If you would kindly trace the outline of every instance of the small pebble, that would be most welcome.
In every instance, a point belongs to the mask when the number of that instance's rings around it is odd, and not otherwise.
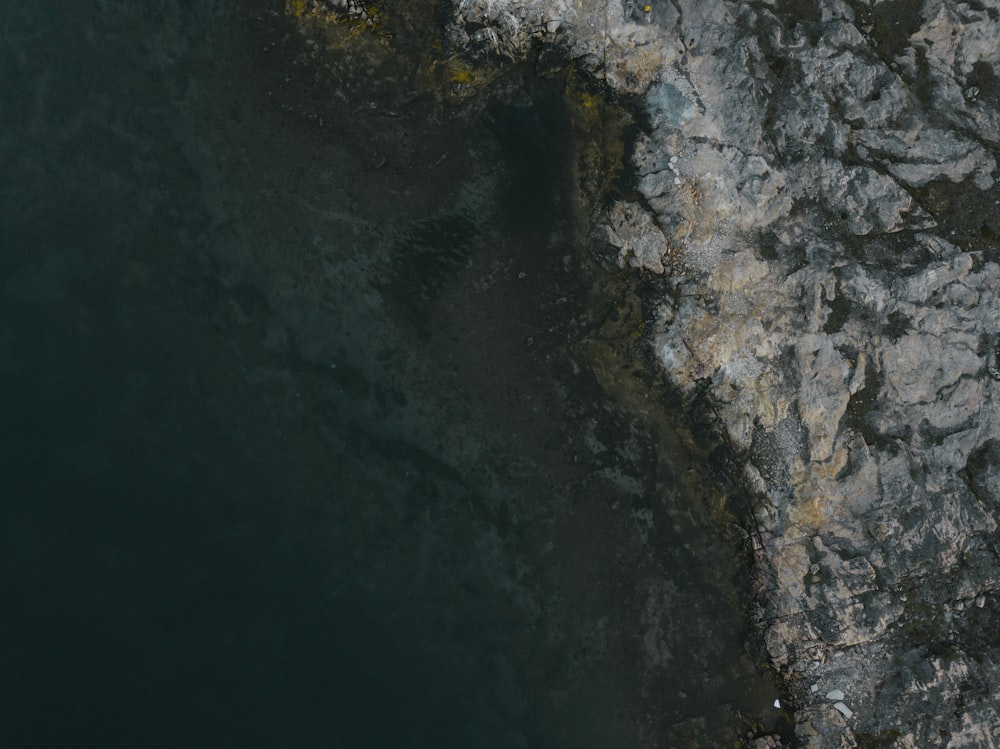
[[[853,711],[849,708],[842,702],[836,702],[833,707],[839,711],[846,718],[851,718],[853,715]]]
[[[834,689],[826,693],[826,699],[834,701],[840,701],[844,699],[845,695],[843,691],[838,689]]]

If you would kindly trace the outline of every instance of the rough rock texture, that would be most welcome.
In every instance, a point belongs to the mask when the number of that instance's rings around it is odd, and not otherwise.
[[[674,293],[660,306],[655,348],[670,379],[683,391],[708,390],[757,499],[756,516],[762,627],[773,664],[786,676],[799,738],[805,746],[993,747],[1000,743],[1000,538],[1000,406],[997,401],[1000,322],[1000,192],[995,185],[1000,133],[1000,2],[942,0],[660,1],[648,6],[597,1],[460,0],[451,41],[488,53],[519,56],[536,40],[553,41],[617,92],[639,95],[648,121],[631,155],[639,196],[613,206],[599,234],[622,264],[669,275]]]

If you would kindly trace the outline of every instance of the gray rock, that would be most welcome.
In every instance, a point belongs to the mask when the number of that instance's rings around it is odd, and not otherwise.
[[[850,719],[853,715],[853,711],[844,703],[839,701],[834,704],[834,708],[839,712],[846,718]]]
[[[707,381],[713,404],[755,493],[763,631],[773,663],[803,697],[795,718],[800,742],[811,747],[854,745],[860,734],[904,746],[993,746],[999,737],[989,732],[1000,723],[1000,642],[990,621],[1000,587],[1000,546],[995,542],[1000,499],[1000,404],[996,397],[1000,324],[1000,195],[995,185],[1000,134],[1000,3],[939,0],[861,3],[822,0],[786,10],[781,3],[678,0],[644,18],[592,1],[495,0],[457,6],[458,19],[478,18],[497,37],[492,47],[524,56],[532,30],[558,17],[563,48],[615,92],[638,95],[651,127],[636,141],[631,158],[641,202],[614,204],[599,231],[619,252],[619,263],[666,276],[673,290],[661,309],[654,342],[659,361],[678,390],[694,395]],[[829,704],[808,688],[812,682],[850,684],[856,705]]]
[[[643,268],[655,273],[664,273],[664,260],[669,257],[669,245],[661,230],[657,227],[649,213],[634,203],[617,202],[610,209],[605,223],[606,241],[619,250],[617,260],[620,267]]]

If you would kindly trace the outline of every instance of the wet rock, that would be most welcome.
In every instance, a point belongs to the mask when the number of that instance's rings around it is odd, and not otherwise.
[[[849,719],[853,717],[853,713],[850,709],[845,703],[838,701],[832,706],[846,718]]]
[[[664,260],[668,254],[669,247],[665,238],[649,213],[633,203],[616,202],[608,213],[607,219],[604,225],[607,242],[618,249],[617,263],[621,267],[643,268],[655,273],[664,273]]]
[[[1000,193],[995,186],[1000,138],[1000,5],[940,0],[865,3],[830,0],[795,4],[681,0],[654,6],[647,20],[619,3],[496,1],[457,7],[458,29],[485,23],[502,40],[493,47],[523,56],[557,18],[559,45],[614,91],[639,95],[647,124],[631,154],[638,196],[613,205],[600,230],[624,264],[667,276],[674,290],[659,310],[655,346],[662,365],[679,391],[700,394],[706,385],[756,498],[764,634],[774,665],[787,675],[798,700],[797,733],[804,746],[820,747],[892,742],[904,746],[991,746],[997,742],[1000,643],[987,623],[969,612],[989,610],[1000,586],[1000,547],[996,542],[1000,494],[1000,406],[996,397],[1000,295]],[[822,698],[834,684],[850,685],[851,705]]]
[[[751,749],[778,749],[783,746],[779,737],[775,735],[769,735],[755,738],[750,745]]]

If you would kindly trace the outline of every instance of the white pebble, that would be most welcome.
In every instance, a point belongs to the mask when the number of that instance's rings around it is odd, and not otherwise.
[[[845,696],[844,692],[838,689],[830,690],[826,695],[826,699],[833,701],[839,701],[844,700]]]
[[[845,718],[851,718],[853,715],[853,711],[849,708],[842,702],[836,702],[833,707],[843,714]]]
[[[774,708],[779,709],[780,709],[781,705],[779,699],[775,699],[773,703]]]

